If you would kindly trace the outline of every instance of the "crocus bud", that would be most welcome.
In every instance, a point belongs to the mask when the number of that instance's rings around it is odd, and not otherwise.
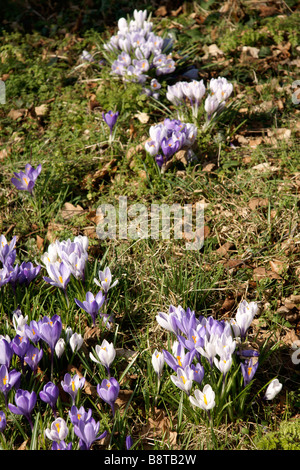
[[[267,400],[271,400],[280,392],[282,388],[282,384],[280,383],[278,379],[273,379],[268,386],[265,393],[264,399]]]
[[[153,354],[152,357],[152,365],[157,375],[159,376],[161,375],[164,364],[164,357],[163,353],[157,351],[157,349],[156,349]]]
[[[71,337],[69,341],[70,343],[71,348],[73,352],[77,352],[81,347],[83,343],[83,339],[81,334],[74,333]]]
[[[58,358],[60,358],[64,352],[65,348],[65,342],[63,338],[60,338],[57,342],[55,346],[55,352]]]

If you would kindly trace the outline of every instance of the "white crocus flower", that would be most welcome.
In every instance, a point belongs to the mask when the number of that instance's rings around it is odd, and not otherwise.
[[[196,389],[194,393],[195,397],[191,396],[189,398],[191,404],[202,409],[207,411],[212,409],[215,405],[215,393],[209,384],[206,384],[203,389],[203,391]]]
[[[152,355],[152,365],[157,375],[159,376],[161,375],[164,364],[164,356],[162,352],[158,352],[156,348],[154,352]]]
[[[57,418],[56,420],[52,422],[51,427],[46,429],[45,432],[46,437],[51,440],[59,443],[60,441],[65,440],[67,436],[69,431],[66,423],[64,419],[60,418]]]
[[[104,365],[108,370],[115,357],[116,353],[116,352],[114,348],[113,343],[108,343],[108,341],[107,340],[103,340],[102,344],[95,347],[96,357],[94,354],[90,353],[89,355],[92,361]]]
[[[81,347],[84,341],[81,334],[75,333],[70,337],[70,338],[69,342],[73,353],[78,351]]]
[[[65,350],[65,342],[63,338],[59,338],[55,346],[55,352],[58,358],[60,358],[64,352]]]
[[[280,392],[282,388],[282,384],[280,383],[278,379],[273,379],[268,386],[266,390],[264,398],[267,400],[271,400]]]
[[[258,305],[256,302],[252,302],[248,303],[245,299],[240,304],[237,311],[235,319],[238,326],[240,330],[240,334],[242,338],[244,338],[247,332],[247,331],[251,324],[258,310]]]
[[[188,366],[187,365],[184,369],[179,367],[177,370],[177,376],[173,375],[170,376],[170,377],[172,381],[178,388],[182,390],[188,395],[189,395],[193,384],[194,372],[195,371]]]
[[[225,356],[227,355],[224,355],[219,358],[221,359],[214,358],[214,363],[215,365],[223,375],[224,378],[225,376],[231,367],[232,365],[232,357],[231,355]]]

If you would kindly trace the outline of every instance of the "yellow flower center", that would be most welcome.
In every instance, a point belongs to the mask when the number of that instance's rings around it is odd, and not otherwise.
[[[185,385],[186,382],[186,379],[183,375],[181,376],[180,377]]]
[[[177,360],[180,367],[182,367],[181,358],[181,356],[177,356]]]

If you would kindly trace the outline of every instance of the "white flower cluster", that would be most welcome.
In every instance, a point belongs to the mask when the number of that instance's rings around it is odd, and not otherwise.
[[[134,10],[134,19],[128,21],[124,18],[120,18],[118,22],[118,29],[117,34],[113,35],[108,42],[104,44],[104,49],[108,52],[112,59],[112,73],[124,77],[124,79],[140,83],[145,83],[148,78],[151,78],[150,74],[153,70],[157,76],[172,73],[175,69],[175,63],[171,55],[166,53],[171,42],[156,35],[152,32],[152,22],[147,21],[147,10],[141,11]],[[157,81],[152,82],[152,88],[158,89]],[[146,90],[149,94],[153,91],[151,88]]]
[[[190,106],[192,110],[193,117],[197,118],[200,106],[206,92],[206,88],[203,81],[192,80],[191,82],[183,81],[178,82],[172,86],[168,86],[166,95],[167,99],[177,107]],[[224,77],[220,77],[210,79],[209,87],[210,93],[206,98],[204,104],[205,112],[206,110],[208,121],[217,112],[221,111],[224,107],[233,90],[233,85]]]

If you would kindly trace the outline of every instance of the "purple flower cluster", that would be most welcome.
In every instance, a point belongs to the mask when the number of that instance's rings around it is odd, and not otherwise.
[[[109,55],[112,73],[121,76],[126,80],[132,81],[143,84],[152,75],[158,76],[172,73],[175,69],[175,63],[169,50],[170,48],[170,40],[165,40],[152,32],[152,23],[146,20],[147,16],[147,10],[141,11],[134,10],[134,19],[128,21],[124,18],[120,18],[118,22],[118,29],[117,34],[112,36],[109,41],[103,47]],[[152,93],[151,87],[147,91]],[[154,84],[156,90],[159,88]]]
[[[17,284],[23,284],[27,287],[37,276],[41,269],[41,265],[35,266],[30,262],[24,262],[20,264],[15,264],[16,256],[16,251],[15,247],[16,243],[16,237],[13,237],[9,244],[4,235],[0,235],[0,287],[8,283],[10,284],[15,291]]]
[[[145,144],[145,151],[154,157],[159,167],[161,168],[163,164],[170,160],[175,153],[181,149],[191,147],[195,141],[197,134],[197,128],[194,124],[188,123],[184,123],[179,120],[166,118],[163,123],[151,126],[149,130],[150,138]]]
[[[185,311],[181,306],[175,307],[171,305],[168,313],[161,312],[155,317],[160,326],[174,334],[177,338],[173,343],[171,352],[164,350],[159,354],[157,350],[151,359],[156,373],[160,376],[165,362],[177,375],[170,376],[175,385],[190,395],[193,383],[201,383],[206,376],[203,361],[207,364],[208,369],[217,368],[222,375],[224,383],[227,374],[232,366],[234,353],[238,356],[236,349],[237,342],[246,336],[249,327],[258,309],[257,303],[243,301],[239,306],[234,320],[227,321],[223,320],[217,320],[212,317],[197,316],[189,308]],[[245,386],[251,381],[258,367],[257,351],[249,351],[241,366]]]
[[[49,245],[48,249],[49,250],[42,255],[41,259],[45,266],[48,274],[44,279],[47,283],[60,288],[65,291],[72,275],[77,279],[85,280],[85,269],[88,257],[88,253],[87,251],[89,242],[87,236],[76,236],[73,242],[69,239],[65,241],[56,241]]]

